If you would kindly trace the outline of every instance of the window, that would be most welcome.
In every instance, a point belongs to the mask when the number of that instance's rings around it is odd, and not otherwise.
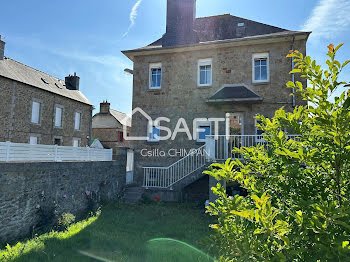
[[[79,138],[73,138],[73,147],[79,147],[80,145],[80,143],[81,139]]]
[[[212,59],[203,59],[198,61],[198,86],[211,86],[212,84]]]
[[[62,114],[63,110],[62,107],[56,106],[55,109],[55,127],[62,127]]]
[[[150,89],[159,89],[161,88],[162,72],[162,65],[161,63],[157,63],[155,64],[150,64],[150,71],[149,75],[150,81]]]
[[[29,143],[31,145],[37,145],[38,143],[38,137],[36,136],[30,136]]]
[[[61,146],[62,144],[62,138],[58,137],[54,138],[54,145],[56,145]]]
[[[123,142],[124,141],[123,132],[122,131],[118,131],[118,142]]]
[[[33,101],[32,104],[32,111],[31,122],[35,124],[40,124],[40,110],[41,106],[40,102]]]
[[[262,54],[254,54],[253,57],[253,83],[269,82],[269,55],[268,53],[264,53]]]
[[[211,135],[211,122],[198,122],[197,125],[197,142],[205,142],[206,136]]]
[[[155,137],[157,136],[155,135],[160,136],[160,129],[156,126],[152,126],[151,130],[148,131],[148,141],[151,142],[159,142],[159,139]]]
[[[79,112],[75,112],[75,116],[74,129],[76,130],[80,130],[81,126],[80,128],[81,117],[81,113]]]

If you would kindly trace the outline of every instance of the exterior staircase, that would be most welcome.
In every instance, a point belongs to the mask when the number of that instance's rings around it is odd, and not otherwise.
[[[227,158],[235,159],[239,159],[243,160],[240,154],[232,151],[233,148],[249,147],[259,145],[267,145],[263,135],[220,135],[218,136],[206,136],[206,141],[204,145],[193,151],[183,158],[168,167],[144,167],[144,179],[143,186],[145,196],[152,198],[155,196],[159,196],[162,200],[169,201],[179,201],[183,200],[183,192],[184,188],[196,181],[205,176],[203,173],[213,162],[224,162]],[[287,134],[287,139],[297,139],[298,135],[291,135]]]
[[[163,201],[181,201],[183,198],[183,189],[190,184],[198,180],[204,176],[203,171],[207,169],[209,164],[205,145],[197,149],[192,151],[186,156],[168,167],[144,167],[144,182],[143,187],[145,190],[144,192],[147,197],[152,198],[155,196],[159,196]]]

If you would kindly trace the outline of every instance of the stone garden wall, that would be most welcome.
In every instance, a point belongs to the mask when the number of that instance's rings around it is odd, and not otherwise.
[[[66,212],[70,212],[79,217],[86,214],[92,203],[98,203],[102,200],[115,200],[121,194],[125,184],[125,157],[117,161],[100,162],[30,163],[18,163],[0,164],[0,244],[5,244],[19,238],[27,236],[31,234],[42,218],[43,214],[49,215],[54,212],[56,216]]]

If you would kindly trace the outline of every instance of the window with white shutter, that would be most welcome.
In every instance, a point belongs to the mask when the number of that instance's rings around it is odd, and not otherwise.
[[[40,122],[40,109],[41,105],[40,102],[33,101],[32,104],[32,109],[31,122],[35,124],[39,124]]]
[[[57,107],[56,105],[55,110],[55,127],[62,127],[62,115],[63,109],[61,107]]]
[[[80,145],[80,139],[78,138],[73,138],[73,147],[79,147]]]
[[[32,145],[37,145],[38,143],[38,137],[36,136],[30,136],[30,141],[28,142]]]
[[[80,130],[81,114],[80,112],[75,112],[75,125],[74,129],[76,130]]]

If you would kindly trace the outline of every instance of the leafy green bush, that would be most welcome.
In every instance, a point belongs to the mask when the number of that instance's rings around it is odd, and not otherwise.
[[[295,51],[288,55],[296,62],[296,68],[290,73],[296,73],[307,79],[309,86],[305,87],[299,82],[286,84],[290,88],[295,88],[297,95],[310,102],[309,106],[297,106],[292,113],[287,113],[283,108],[277,111],[271,120],[261,116],[257,117],[261,122],[260,128],[265,134],[265,144],[247,148],[233,149],[244,156],[245,161],[227,159],[225,164],[214,164],[207,173],[219,180],[236,181],[249,192],[246,198],[238,196],[228,197],[225,190],[219,183],[213,191],[220,198],[208,207],[208,212],[212,215],[218,216],[218,223],[211,226],[218,232],[212,237],[223,261],[349,261],[350,253],[350,225],[349,221],[350,211],[350,92],[343,87],[346,83],[338,80],[339,74],[350,61],[342,64],[334,58],[341,45],[335,48],[330,44],[327,63],[328,69],[324,70],[309,57],[304,57],[300,52]],[[344,88],[339,97],[331,98],[339,88]],[[288,133],[280,130],[289,130],[290,134],[300,135],[293,139],[288,138]]]
[[[73,214],[69,213],[63,213],[59,218],[57,224],[59,229],[64,230],[66,230],[70,225],[74,223],[76,218]]]

